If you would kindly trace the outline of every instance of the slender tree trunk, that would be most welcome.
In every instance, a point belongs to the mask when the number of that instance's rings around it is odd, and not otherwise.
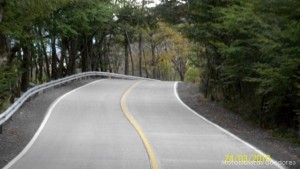
[[[89,37],[85,35],[83,41],[84,46],[82,54],[82,72],[92,71],[91,70],[91,59],[92,51],[91,53],[92,49],[92,38],[89,38]]]
[[[1,24],[4,19],[6,9],[7,5],[6,0],[2,0],[0,3],[0,22]]]
[[[104,60],[105,56],[104,56],[106,52],[105,53],[106,48],[105,50],[106,46],[105,35],[102,35],[101,39],[97,42],[97,47],[98,45],[97,49],[98,53],[97,52],[98,57],[97,55],[97,61],[98,67],[100,71],[105,71],[105,63],[104,63],[105,61]]]
[[[40,44],[38,44],[38,76],[37,74],[38,78],[38,82],[41,83],[43,80],[43,67],[44,69],[43,62],[43,54]]]
[[[49,61],[45,45],[42,39],[40,42],[42,52],[41,50],[41,52],[44,56],[45,60],[46,70],[45,69],[47,80],[49,80],[51,78]],[[38,29],[38,32],[41,37],[43,36],[42,33],[41,29]]]
[[[7,38],[5,34],[0,30],[0,67],[3,62],[4,62],[6,56],[7,58],[9,51],[8,43],[7,42]]]
[[[69,59],[67,67],[67,74],[70,75],[75,74],[76,62],[75,63],[77,55],[78,39],[76,38],[72,38],[70,41]]]
[[[100,62],[101,66],[101,70],[104,72],[107,72],[108,68],[108,63],[109,65],[108,61],[110,44],[110,36],[108,41],[107,39],[106,41],[106,38],[102,40],[101,44],[99,44],[100,48],[101,49],[102,49],[100,53],[101,53],[101,58]]]
[[[7,40],[6,35],[4,35],[0,30],[0,65],[4,62],[4,58],[7,56],[9,51],[8,50]]]
[[[184,81],[185,77],[186,67],[186,61],[184,59],[180,58],[176,58],[171,61],[173,62],[175,69],[174,67],[175,71],[177,71],[180,77],[180,80],[183,81]]]
[[[129,63],[128,48],[128,44],[129,46],[128,42],[126,32],[125,35],[124,45],[125,57],[125,73],[124,71],[125,75],[128,75],[129,73],[129,69],[128,71],[129,67]]]
[[[126,35],[126,37],[128,45],[128,49],[131,62],[131,67],[132,75],[134,75],[134,64],[133,59],[132,52],[130,44],[131,44],[130,41],[130,39],[128,35],[127,31],[125,31]]]
[[[143,50],[143,39],[141,31],[139,34],[139,40],[138,51],[139,49],[138,54],[139,59],[138,62],[139,62],[138,65],[139,72],[139,76],[142,77],[142,66]],[[142,0],[142,14],[144,17],[144,10],[145,4],[145,0]]]
[[[110,57],[110,52],[111,48],[110,50],[111,44],[111,35],[110,33],[109,37],[106,50],[104,59],[105,67],[105,72],[111,69],[109,55]]]
[[[21,67],[22,67],[21,85],[21,89],[24,93],[28,88],[29,84],[29,73],[30,69],[29,71],[30,58],[30,54],[28,46],[25,44],[24,43],[23,51],[23,55]]]
[[[106,44],[105,37],[106,36],[102,37],[101,38],[97,40],[99,41],[96,40],[96,42],[95,46],[93,50],[95,51],[94,54],[95,59],[94,63],[96,66],[95,72],[96,71],[104,71],[107,66],[106,67],[105,62],[109,62],[108,56],[104,56],[106,55]]]
[[[108,71],[109,65],[109,45],[107,45],[107,47],[104,52],[103,59],[103,71],[106,72]]]
[[[86,64],[87,60],[86,62],[87,56],[87,49],[86,45],[87,47],[86,42],[86,37],[84,36],[82,41],[83,43],[83,47],[81,53],[81,66],[82,72],[86,72],[86,68],[87,70],[86,66],[88,66]]]
[[[146,59],[144,53],[145,53],[143,49],[143,57],[145,61],[144,64],[145,68],[146,78],[149,78],[148,66],[147,65]]]
[[[34,48],[34,46],[32,43],[30,46],[30,62],[29,64],[30,68],[29,66],[30,72],[30,78],[32,82],[36,82],[37,81],[37,77],[35,72],[37,72],[34,70],[38,69],[36,65],[37,65],[37,60]]]
[[[138,46],[139,50],[138,54],[139,56],[139,66],[138,64],[139,68],[139,76],[142,77],[142,64],[143,50],[143,40],[142,35],[140,32],[139,39],[139,48]]]
[[[3,31],[1,29],[0,32],[0,67],[4,61],[4,59],[7,55],[9,51],[8,50],[7,38]],[[2,0],[4,1],[0,2],[0,23],[2,23],[5,17],[6,6],[7,4],[6,5],[6,0]]]
[[[93,38],[91,37],[87,37],[87,46],[88,48],[87,55],[88,53],[87,57],[88,55],[87,60],[87,71],[91,71],[92,69],[92,64],[93,50],[93,40],[92,42]]]
[[[155,49],[155,45],[153,44],[151,44],[151,52],[152,56],[151,65],[153,69],[152,72],[152,76],[154,79],[157,78],[156,74],[157,76],[156,65],[156,60]]]
[[[50,63],[46,50],[46,48],[43,41],[41,41],[41,45],[42,51],[45,59],[46,69],[46,73],[47,79],[48,81],[51,77],[50,68],[50,64],[48,63]]]
[[[35,83],[38,84],[39,80],[38,76],[39,78],[39,60],[38,62],[39,58],[36,59],[34,59],[35,73],[34,71],[35,75]],[[38,54],[37,57],[39,57]]]
[[[100,67],[101,72],[102,70],[103,72],[105,68],[104,65],[104,55],[103,57],[104,53],[103,49],[100,49],[99,54],[98,52],[99,57],[98,55]]]
[[[58,77],[63,77],[64,75],[64,67],[66,55],[68,43],[68,39],[66,38],[62,38],[61,41],[61,57],[59,61],[59,64]]]
[[[51,78],[53,79],[57,79],[57,60],[56,45],[56,39],[57,38],[53,37],[51,39],[52,58],[51,67]]]

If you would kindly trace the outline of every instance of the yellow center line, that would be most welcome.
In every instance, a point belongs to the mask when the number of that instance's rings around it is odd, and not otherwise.
[[[126,117],[132,125],[135,128],[139,135],[142,141],[150,159],[150,162],[152,169],[159,169],[157,161],[155,155],[149,142],[147,138],[142,129],[138,123],[129,112],[127,107],[126,104],[126,99],[128,95],[131,91],[134,88],[140,83],[142,82],[140,81],[135,83],[130,87],[128,88],[122,96],[121,99],[121,108]]]

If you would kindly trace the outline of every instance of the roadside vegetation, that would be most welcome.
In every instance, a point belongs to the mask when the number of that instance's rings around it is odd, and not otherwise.
[[[19,96],[21,91],[25,91],[33,84],[38,84],[80,72],[91,71],[99,71],[121,73],[164,80],[181,80],[196,83],[208,99],[222,102],[228,108],[260,127],[277,131],[279,136],[296,139],[300,134],[300,0],[271,0],[267,1],[253,0],[164,0],[157,6],[150,8],[148,0],[135,1],[130,0],[0,0],[0,110],[5,108]]]
[[[241,0],[189,0],[185,1],[167,1],[160,9],[167,8],[172,10],[164,11],[163,16],[164,20],[177,25],[183,24],[181,31],[191,40],[195,43],[195,56],[189,59],[193,65],[199,69],[201,81],[200,88],[203,92],[206,98],[223,102],[226,107],[234,111],[243,117],[264,128],[276,131],[280,137],[296,138],[300,136],[299,129],[300,116],[299,112],[300,108],[299,90],[300,75],[300,1],[294,0],[288,0],[284,1],[276,0],[265,1],[255,0],[251,1]]]
[[[0,0],[0,110],[2,110],[15,100],[21,93],[27,90],[30,86],[74,74],[79,72],[94,71],[112,72],[165,80],[184,80],[187,68],[186,64],[191,51],[189,41],[177,30],[177,26],[168,24],[160,20],[154,9],[147,6],[151,3],[145,0],[140,2],[124,0],[30,0]]]

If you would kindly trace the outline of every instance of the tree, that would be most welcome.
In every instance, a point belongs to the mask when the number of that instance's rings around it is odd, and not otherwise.
[[[299,11],[300,5],[298,1],[291,0],[287,1],[250,1],[241,0],[227,1],[189,0],[184,4],[182,4],[180,8],[187,13],[183,15],[186,19],[184,31],[188,38],[194,40],[202,49],[198,56],[201,59],[195,59],[197,65],[202,69],[201,74],[201,85],[208,97],[225,102],[227,106],[237,111],[245,117],[253,119],[263,127],[272,128],[282,127],[296,129],[297,123],[295,110],[297,107],[296,99],[297,95],[296,81],[300,63],[298,54],[299,50],[297,46],[299,43],[299,13],[290,11]]]

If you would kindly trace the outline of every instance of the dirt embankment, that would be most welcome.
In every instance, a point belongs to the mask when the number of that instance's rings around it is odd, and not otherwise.
[[[300,147],[287,142],[279,140],[273,137],[271,131],[264,130],[254,126],[248,122],[244,121],[241,117],[226,109],[222,105],[218,103],[206,100],[203,96],[199,91],[195,85],[191,84],[183,83],[179,83],[178,88],[178,93],[183,102],[184,102],[199,114],[203,116],[209,120],[224,128],[242,139],[247,142],[261,150],[265,153],[271,155],[272,158],[277,161],[296,161],[297,164],[294,166],[285,166],[291,169],[300,169]]]

